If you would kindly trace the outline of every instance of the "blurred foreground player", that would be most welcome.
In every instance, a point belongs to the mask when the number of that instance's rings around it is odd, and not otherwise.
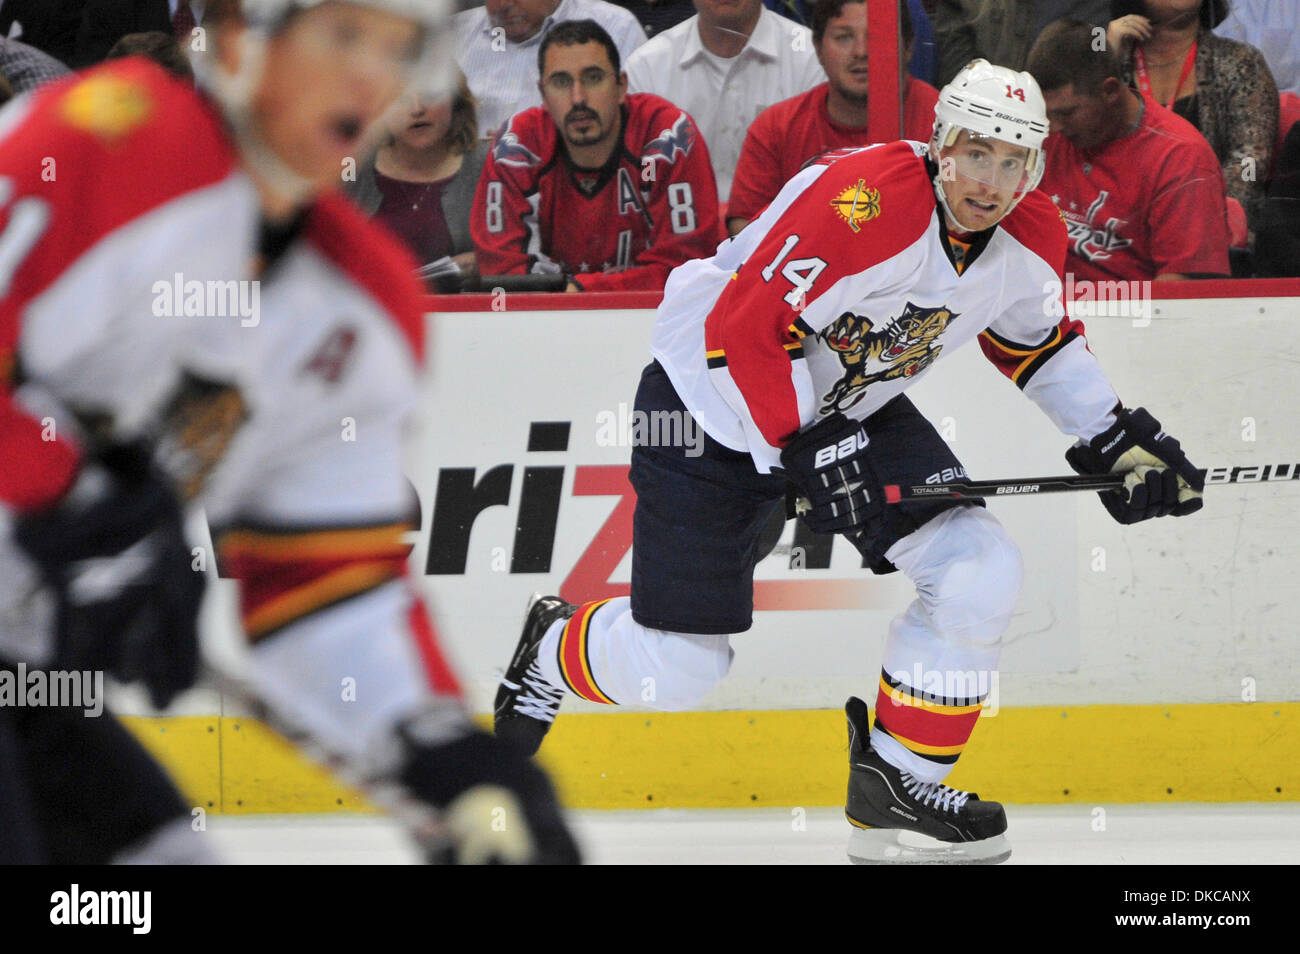
[[[193,681],[197,665],[194,620],[202,584],[180,527],[179,494],[196,495],[219,464],[230,507],[233,467],[254,468],[260,509],[298,543],[307,520],[333,529],[364,514],[386,523],[402,480],[394,433],[411,408],[422,347],[417,284],[390,240],[325,192],[403,87],[433,65],[440,6],[411,0],[244,0],[209,4],[217,58],[200,63],[211,103],[139,60],[93,71],[10,111],[0,154],[11,254],[0,326],[6,374],[0,425],[21,466],[3,470],[0,557],[7,569],[0,592],[0,654],[8,662],[58,669],[103,669],[143,681],[160,707]],[[322,532],[308,559],[282,539],[231,562],[263,628],[298,635],[305,656],[321,651],[301,633],[329,631],[335,653],[351,650],[347,674],[369,689],[349,738],[289,690],[266,692],[269,705],[292,713],[345,758],[370,746],[363,771],[444,813],[451,857],[458,860],[572,860],[576,855],[544,775],[473,728],[457,699],[423,607],[398,582],[403,563],[384,530],[345,537]],[[3,800],[29,821],[30,836],[10,835],[7,859],[21,861],[206,860],[206,853],[189,833],[189,811],[168,781],[117,722],[50,708],[0,713],[0,755],[17,763]],[[350,463],[328,458],[316,425],[325,398],[309,384],[288,388],[289,369],[332,385],[341,380],[353,413],[389,418]],[[196,280],[210,303],[170,310],[173,297],[186,303]],[[490,830],[491,807],[506,808],[509,835]],[[239,285],[255,252],[258,286]],[[366,613],[367,640],[358,646],[357,617]],[[227,294],[221,309],[211,311],[214,286]],[[350,350],[367,366],[358,374],[345,358]],[[373,246],[363,261],[348,243]]]
[[[1047,123],[1043,99],[1031,76],[975,60],[941,93],[930,144],[906,141],[829,155],[796,175],[757,219],[709,259],[687,263],[670,276],[651,342],[655,361],[643,372],[635,408],[646,415],[689,412],[707,435],[702,455],[687,447],[634,447],[630,477],[636,493],[631,597],[572,605],[551,596],[535,601],[496,699],[496,733],[531,752],[541,744],[567,689],[593,702],[640,702],[644,680],[652,680],[658,709],[694,707],[730,668],[729,637],[751,626],[753,573],[760,534],[793,485],[804,498],[802,515],[813,531],[845,535],[876,574],[902,570],[916,585],[917,599],[890,625],[872,728],[862,699],[847,701],[851,765],[846,813],[854,829],[848,852],[858,862],[999,862],[1010,854],[1002,805],[943,785],[976,723],[983,697],[909,684],[909,674],[985,673],[993,669],[1021,586],[1021,555],[998,522],[978,502],[955,500],[889,505],[880,489],[887,484],[918,484],[961,463],[903,393],[940,359],[977,336],[986,355],[1066,433],[1078,438],[1066,458],[1080,473],[1126,472],[1126,489],[1101,496],[1108,511],[1122,523],[1199,510],[1201,482],[1177,444],[1145,410],[1123,408],[1062,303],[1066,229],[1050,199],[1034,190],[1042,174]],[[904,831],[929,838],[922,848],[900,841]]]

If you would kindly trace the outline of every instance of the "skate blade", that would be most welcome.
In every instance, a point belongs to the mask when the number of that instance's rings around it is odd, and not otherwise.
[[[853,828],[847,850],[850,861],[856,864],[998,864],[1007,860],[1011,854],[1011,845],[1003,834],[976,842],[944,842],[918,833],[897,829]]]

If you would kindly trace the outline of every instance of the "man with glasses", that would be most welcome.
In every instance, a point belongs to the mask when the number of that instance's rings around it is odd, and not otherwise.
[[[457,60],[477,103],[479,128],[485,137],[496,133],[514,113],[539,105],[536,50],[551,27],[562,22],[589,19],[599,23],[611,36],[624,60],[646,42],[646,34],[631,11],[604,0],[487,0],[481,5],[462,11],[454,16]]]
[[[561,23],[548,33],[539,49],[540,87],[544,105],[514,115],[494,146],[479,183],[470,223],[481,274],[564,274],[568,291],[660,289],[673,268],[692,258],[710,255],[722,236],[717,193],[707,148],[689,114],[653,94],[628,94],[617,48],[606,31],[592,20]]]

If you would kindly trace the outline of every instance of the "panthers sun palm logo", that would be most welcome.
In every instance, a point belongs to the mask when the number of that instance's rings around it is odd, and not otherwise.
[[[922,308],[908,302],[902,314],[880,331],[872,331],[873,323],[866,317],[847,312],[817,335],[841,360],[845,373],[823,398],[822,413],[851,408],[862,399],[868,386],[876,382],[912,377],[919,373],[937,357],[942,348],[936,341],[956,315],[946,308]]]

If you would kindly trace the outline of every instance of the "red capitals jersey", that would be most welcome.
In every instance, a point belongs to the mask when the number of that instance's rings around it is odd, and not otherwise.
[[[730,194],[727,218],[753,219],[810,159],[829,151],[898,139],[897,130],[852,128],[836,125],[831,119],[827,104],[829,84],[824,83],[807,92],[778,103],[763,111],[750,126],[736,170]],[[903,111],[904,139],[928,142],[933,130],[938,92],[932,85],[909,77]]]
[[[1047,163],[1040,191],[1050,196],[1065,217],[1069,234],[1067,269],[1083,280],[1151,280],[1161,274],[1229,274],[1225,185],[1220,166],[1208,143],[1192,125],[1148,98],[1139,128],[1092,151],[1081,151],[1059,133],[1046,140]]]
[[[495,144],[479,182],[470,224],[482,275],[564,272],[585,290],[661,289],[671,269],[690,259],[712,254],[722,235],[716,186],[707,148],[689,114],[654,94],[629,94],[622,109],[623,140],[601,170],[581,170],[572,164],[552,117],[541,106],[515,114]]]

